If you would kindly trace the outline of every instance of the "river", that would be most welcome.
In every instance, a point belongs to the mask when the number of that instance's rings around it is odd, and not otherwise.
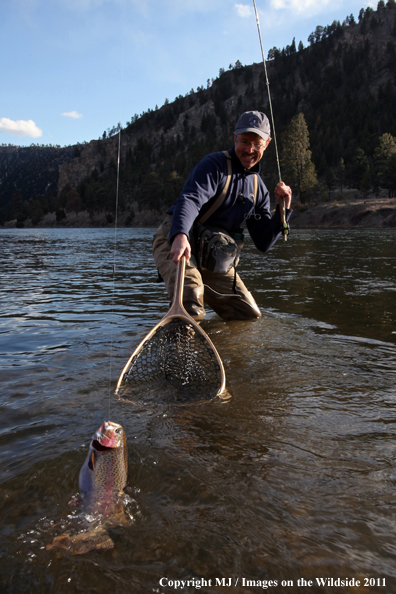
[[[396,588],[396,439],[396,263],[396,230],[293,230],[287,242],[280,241],[263,257],[248,240],[238,269],[262,310],[262,319],[246,322],[224,322],[211,311],[202,324],[224,361],[228,398],[209,401],[168,402],[159,391],[157,398],[118,399],[113,393],[118,377],[133,349],[168,309],[169,302],[151,259],[151,229],[52,229],[9,229],[0,231],[1,287],[0,371],[1,387],[0,472],[1,532],[0,547],[1,593],[30,594],[206,592],[270,592],[297,594],[309,592],[394,592]],[[79,556],[46,550],[46,545],[76,522],[78,514],[68,503],[78,492],[78,474],[94,431],[108,418],[123,425],[127,434],[130,474],[126,505],[130,523],[113,529],[114,551],[89,553]]]

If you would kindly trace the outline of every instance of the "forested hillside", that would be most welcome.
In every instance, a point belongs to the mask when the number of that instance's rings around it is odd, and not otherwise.
[[[342,23],[336,22],[324,27],[320,26],[309,36],[307,48],[293,39],[286,48],[273,48],[269,51],[267,64],[281,164],[289,172],[286,147],[290,141],[290,123],[297,114],[302,114],[309,133],[310,149],[318,183],[300,196],[301,200],[324,200],[348,186],[364,193],[385,190],[392,194],[396,188],[396,2],[389,0],[386,4],[380,0],[376,12],[370,8],[361,10],[357,22],[350,16]],[[263,64],[244,66],[238,62],[221,71],[216,80],[208,80],[206,85],[166,103],[162,107],[133,117],[121,131],[119,208],[126,213],[128,223],[132,223],[138,210],[165,210],[177,196],[190,170],[207,152],[230,148],[235,122],[242,111],[254,109],[269,112]],[[0,147],[0,223],[17,218],[21,227],[26,218],[33,215],[36,221],[48,210],[56,211],[59,222],[68,211],[114,212],[119,137],[116,126],[97,140],[74,147],[62,148],[33,146],[28,148]],[[262,174],[269,188],[273,188],[278,178],[273,141],[263,160]]]

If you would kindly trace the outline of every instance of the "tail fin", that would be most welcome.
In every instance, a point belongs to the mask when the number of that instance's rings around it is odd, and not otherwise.
[[[51,544],[46,545],[46,550],[53,550],[59,548],[72,553],[73,555],[84,554],[94,550],[110,550],[114,548],[114,543],[107,532],[103,527],[98,528],[98,529],[85,532],[81,532],[76,535],[65,534],[55,537]]]

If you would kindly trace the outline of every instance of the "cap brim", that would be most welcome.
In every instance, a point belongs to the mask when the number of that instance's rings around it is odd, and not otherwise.
[[[235,130],[235,134],[238,135],[243,133],[250,132],[254,133],[258,135],[264,140],[268,140],[269,137],[270,139],[270,134],[261,131],[256,128],[241,128]]]

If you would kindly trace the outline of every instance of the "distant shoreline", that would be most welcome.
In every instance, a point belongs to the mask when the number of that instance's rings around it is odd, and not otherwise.
[[[293,212],[290,222],[292,228],[347,228],[351,229],[358,228],[396,228],[396,198],[374,197],[371,196],[366,198],[362,197],[357,197],[338,202],[336,200],[326,203],[321,203],[317,205],[296,205]]]
[[[322,202],[318,204],[292,204],[293,212],[290,221],[291,229],[316,228],[396,228],[396,198],[378,197],[370,196],[366,198],[347,191],[341,200],[334,199],[328,202]],[[78,213],[69,213],[61,222],[57,222],[55,213],[47,213],[37,225],[33,225],[29,219],[24,222],[24,228],[113,228],[115,224],[114,217],[109,217],[107,212],[96,213],[92,216],[86,210]],[[125,224],[130,213],[120,213],[117,218],[117,228],[128,228],[159,227],[165,214],[155,211],[143,211],[136,213],[130,224]],[[15,219],[3,225],[0,229],[17,228]]]
[[[56,228],[60,229],[65,228],[114,228],[115,224],[115,219],[114,215],[110,215],[105,211],[91,215],[86,211],[77,212],[69,212],[65,218],[59,222],[56,219],[56,213],[49,213],[44,216],[37,225],[33,225],[30,219],[25,220],[23,228]],[[119,213],[117,217],[117,228],[129,228],[158,227],[166,214],[155,211],[143,211],[136,214],[131,221],[127,223],[128,216],[130,220],[130,213]],[[8,228],[17,228],[16,220],[6,222],[3,226],[0,226],[0,230]]]

